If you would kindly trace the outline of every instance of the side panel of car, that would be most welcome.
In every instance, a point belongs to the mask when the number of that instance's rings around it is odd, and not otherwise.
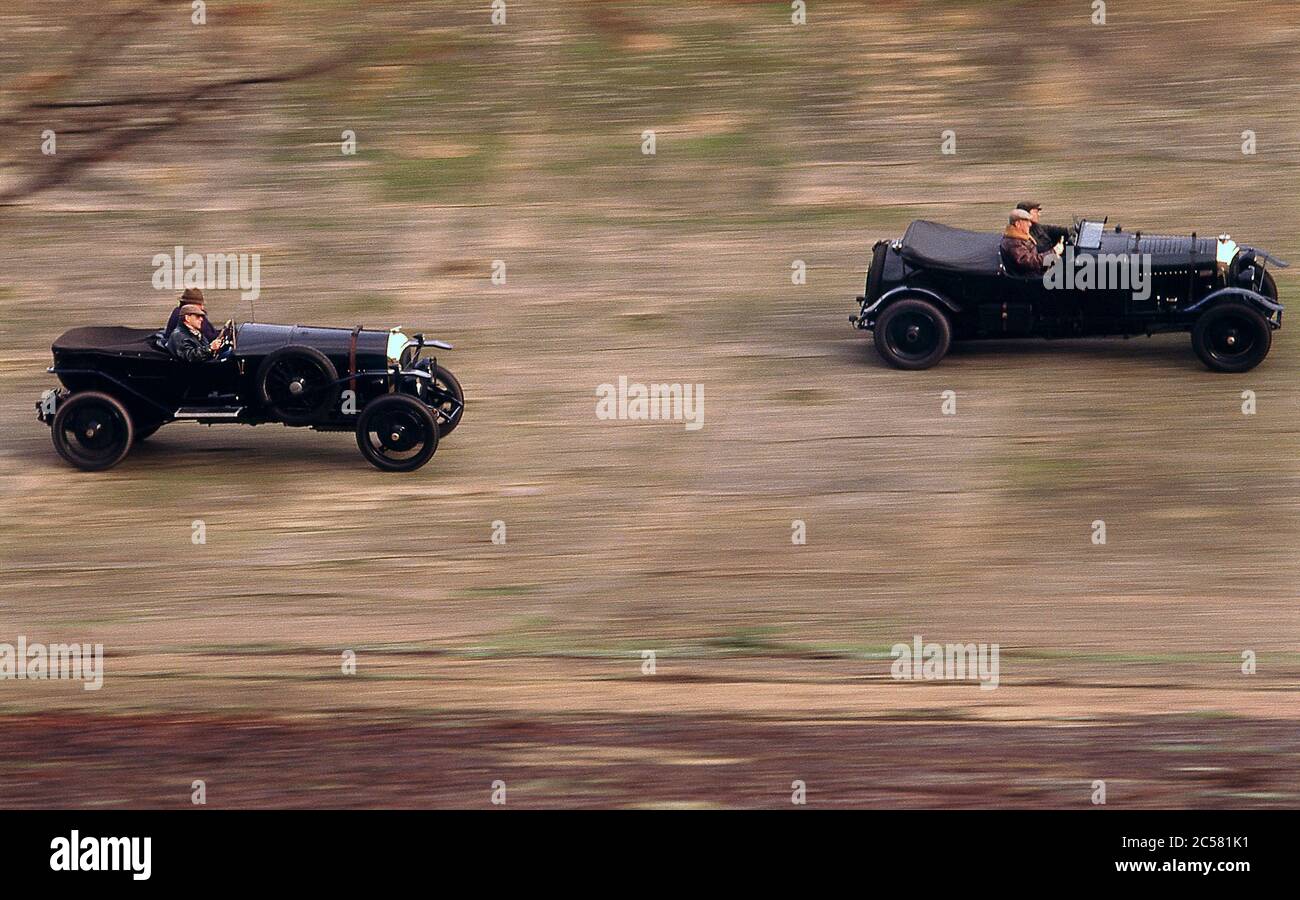
[[[1005,273],[987,276],[911,270],[900,284],[883,283],[880,305],[873,311],[872,322],[886,305],[912,293],[923,293],[942,305],[950,314],[956,339],[1035,337],[1062,337],[1133,335],[1172,330],[1190,330],[1195,313],[1204,306],[1202,298],[1188,304],[1186,297],[1203,298],[1216,294],[1213,277],[1192,270],[1146,273],[1140,283],[1127,274],[1118,280],[1112,272],[1105,281],[1070,281],[1048,286],[1040,276],[1016,276]],[[1244,291],[1262,302],[1261,311],[1268,317],[1276,305],[1260,295]]]
[[[180,402],[182,386],[187,382],[179,376],[179,362],[156,357],[143,358],[127,357],[90,351],[66,351],[55,354],[55,364],[60,382],[71,392],[102,391],[119,399],[135,417],[151,419],[167,415]]]

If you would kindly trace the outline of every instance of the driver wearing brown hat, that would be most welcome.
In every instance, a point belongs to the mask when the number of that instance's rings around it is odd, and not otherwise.
[[[172,356],[186,362],[200,362],[213,359],[223,344],[223,339],[219,336],[209,342],[204,339],[201,326],[206,323],[206,314],[202,306],[191,303],[180,305],[178,310],[179,324],[171,333],[167,340],[167,347]]]

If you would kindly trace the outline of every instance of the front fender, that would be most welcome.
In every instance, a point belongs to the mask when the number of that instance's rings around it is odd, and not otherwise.
[[[1271,264],[1277,268],[1289,268],[1289,264],[1261,249],[1247,246],[1245,246],[1240,249],[1253,253],[1257,259],[1262,259],[1267,263]]]
[[[1267,316],[1271,316],[1282,311],[1284,307],[1280,304],[1261,294],[1244,288],[1230,287],[1213,291],[1183,310],[1190,313],[1201,311],[1218,302],[1231,299],[1244,301],[1256,306]]]

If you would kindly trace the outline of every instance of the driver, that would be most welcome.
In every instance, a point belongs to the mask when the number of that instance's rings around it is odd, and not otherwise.
[[[1017,208],[1011,212],[1008,225],[1004,231],[1000,247],[1003,256],[1016,275],[1041,275],[1058,259],[1063,251],[1063,241],[1058,240],[1054,248],[1045,253],[1040,253],[1030,232],[1032,218],[1030,212]]]
[[[209,343],[203,336],[202,327],[206,322],[206,315],[203,307],[196,304],[184,304],[178,310],[180,322],[167,339],[167,347],[172,356],[180,360],[193,363],[213,359],[224,343],[223,338],[219,335]]]
[[[1030,235],[1034,240],[1038,251],[1042,253],[1050,249],[1056,244],[1062,242],[1068,242],[1070,234],[1069,228],[1040,223],[1041,209],[1041,204],[1034,201],[1026,201],[1018,204],[1016,208],[1028,212],[1031,217]]]
[[[163,332],[163,339],[167,340],[180,323],[180,308],[187,304],[192,303],[206,309],[205,300],[201,290],[197,288],[186,288],[179,299],[177,307],[173,309]],[[202,322],[201,331],[204,339],[210,341],[217,337],[218,331],[205,317]]]

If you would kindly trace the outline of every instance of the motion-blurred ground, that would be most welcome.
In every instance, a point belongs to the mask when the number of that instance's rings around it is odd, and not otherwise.
[[[0,491],[0,640],[102,641],[110,658],[101,692],[72,683],[0,682],[7,750],[0,761],[0,804],[186,807],[195,778],[217,806],[487,806],[493,780],[506,781],[510,805],[789,805],[792,780],[806,780],[812,806],[1087,806],[1100,778],[1110,806],[1295,806],[1299,677],[1297,343],[1289,318],[1264,365],[1241,377],[1205,372],[1184,337],[961,347],[928,373],[888,371],[847,323],[872,244],[920,216],[995,231],[1017,199],[1040,199],[1051,222],[1091,213],[1152,233],[1222,232],[1296,261],[1300,7],[1288,2],[1113,2],[1105,27],[1080,3],[810,3],[808,26],[791,26],[787,3],[511,3],[506,27],[491,27],[487,3],[209,3],[209,25],[188,26],[188,8],[134,39],[86,91],[97,97],[242,68],[291,63],[360,38],[367,56],[324,78],[266,87],[0,215]],[[465,423],[418,475],[386,476],[363,463],[350,436],[279,428],[168,426],[108,474],[81,474],[60,463],[34,414],[53,337],[76,323],[160,324],[174,298],[150,289],[151,257],[178,244],[199,252],[261,252],[260,321],[412,326],[458,345],[445,359],[469,395]],[[0,13],[0,86],[39,76],[76,32],[83,7],[17,0]],[[888,648],[913,638],[1001,644],[1001,687],[892,681]],[[595,387],[619,379],[704,383],[706,427],[597,421]],[[215,319],[250,316],[234,292],[208,292]],[[940,415],[942,391],[957,391],[958,415]],[[358,155],[339,153],[342,130],[356,131]],[[938,153],[943,130],[957,132],[957,155]],[[1281,273],[1282,302],[1298,300],[1293,275]],[[792,261],[809,264],[807,285],[791,285]],[[339,673],[343,651],[357,652],[357,675]],[[790,543],[794,519],[807,522],[807,545]],[[1107,522],[1107,545],[1089,542],[1095,519]],[[644,130],[657,131],[657,154],[641,154]],[[1258,673],[1241,675],[1243,651],[1257,653]],[[506,262],[507,284],[490,283],[493,260]],[[1258,413],[1241,414],[1244,390],[1256,392]],[[193,521],[206,522],[207,544],[191,544]],[[1258,153],[1242,155],[1243,131],[1257,134]]]

